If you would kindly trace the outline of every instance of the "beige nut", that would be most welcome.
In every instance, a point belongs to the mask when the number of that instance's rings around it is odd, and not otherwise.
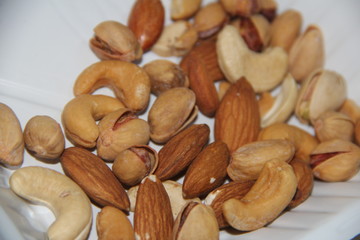
[[[158,156],[157,151],[152,148],[146,145],[136,145],[128,148],[118,154],[112,166],[112,170],[119,180],[124,184],[129,186],[133,186],[139,183],[145,177],[154,172],[158,164]]]
[[[360,166],[360,148],[356,145],[351,142],[339,139],[335,139],[323,142],[318,145],[311,154],[310,164],[313,170],[313,173],[316,178],[329,182],[333,182],[346,181],[350,179],[359,172]]]
[[[38,115],[31,118],[27,123],[24,129],[24,139],[26,148],[35,156],[39,158],[52,159],[56,159],[60,156],[63,151],[65,147],[65,139],[60,125],[57,121],[52,118],[48,116],[42,116]]]
[[[227,168],[227,172],[230,178],[234,181],[240,181],[242,182],[257,179],[263,167],[266,162],[272,159],[277,159],[286,162],[290,162],[293,157],[295,152],[295,147],[289,140],[273,139],[268,140],[257,141],[244,145],[236,150],[231,154],[231,158],[230,163]]]
[[[358,104],[353,100],[349,98],[347,98],[344,102],[339,110],[339,112],[343,113],[350,117],[354,124],[360,119],[360,108]]]
[[[118,99],[111,97],[103,95],[91,95],[85,94],[74,98],[66,104],[62,112],[62,123],[65,133],[66,137],[73,143],[87,148],[91,148],[95,147],[97,139],[99,135],[99,130],[96,121],[104,117],[106,114],[125,107]]]
[[[309,75],[302,84],[300,89],[298,98],[295,109],[295,114],[299,120],[303,123],[313,123],[323,112],[334,110],[338,110],[343,104],[347,97],[347,92],[345,79],[338,73],[334,71],[326,70],[322,69],[318,69]]]
[[[108,87],[112,89],[117,97],[125,104],[125,106],[135,111],[142,111],[147,107],[150,96],[150,79],[144,70],[140,67],[133,63],[123,61],[109,60],[95,63],[91,65],[81,72],[81,73],[77,78],[73,88],[75,96],[92,93],[99,88],[104,87]]]
[[[90,231],[92,220],[92,213],[91,202],[82,189],[68,177],[54,170],[42,167],[35,166],[19,168],[12,174],[9,181],[11,190],[21,197],[34,203],[47,206],[53,213],[55,217],[55,221],[50,225],[47,231],[47,238],[52,240],[69,239],[86,239]]]
[[[257,53],[250,50],[249,49],[237,29],[233,26],[227,25],[219,33],[217,41],[217,51],[219,64],[221,69],[228,80],[233,83],[243,77],[245,77],[250,83],[256,92],[261,92],[268,91],[276,87],[284,78],[287,71],[288,63],[288,58],[286,52],[280,47],[269,48],[262,53]]]
[[[2,163],[6,166],[18,166],[23,163],[24,149],[24,140],[21,126],[19,121],[16,115],[12,109],[8,106],[0,102],[0,163]]]
[[[186,19],[192,17],[200,8],[202,0],[172,0],[171,2],[170,15],[172,20],[177,20]]]
[[[138,118],[136,114],[128,108],[123,108],[116,111],[110,113],[105,116],[100,121],[98,125],[99,129],[99,136],[97,142],[97,154],[102,158],[108,161],[114,161],[118,154],[128,148],[135,145],[143,145],[147,144],[150,138],[150,133],[149,124],[145,120]]]
[[[259,0],[257,1],[260,6],[260,13],[266,17],[270,22],[274,20],[277,15],[277,11],[278,5],[276,1],[274,0]]]
[[[163,143],[167,142],[170,138],[190,124],[196,117],[198,112],[197,108],[195,104],[195,95],[193,91],[187,88],[181,87],[173,88],[164,92],[160,95],[158,97],[153,104],[148,114],[148,121],[150,128],[150,136],[153,141],[159,143]]]
[[[223,213],[227,222],[235,229],[243,231],[249,231],[261,228],[278,217],[281,212],[287,207],[294,195],[297,187],[297,179],[291,166],[285,162],[277,159],[273,159],[265,163],[264,167],[261,172],[259,177],[248,193],[240,200],[232,199],[227,200],[223,205]]]
[[[141,59],[143,53],[139,43],[136,38],[133,32],[126,26],[118,22],[114,21],[105,21],[98,24],[94,29],[94,37],[90,39],[90,47],[95,54],[102,60],[116,60],[129,61],[129,62]]]

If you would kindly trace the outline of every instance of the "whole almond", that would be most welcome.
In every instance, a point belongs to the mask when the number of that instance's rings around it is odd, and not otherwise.
[[[165,11],[162,2],[159,0],[137,0],[133,7],[129,16],[128,23],[129,28],[133,31],[139,42],[144,52],[151,48],[153,44],[157,41],[162,31],[164,25],[165,17]]]
[[[260,115],[259,108],[255,93],[252,87],[245,78],[241,78],[241,79],[232,84],[222,99],[216,113],[215,118],[214,131],[215,129],[215,140],[219,140],[225,142],[228,146],[230,153],[245,144],[256,140],[260,129]]]
[[[85,149],[78,147],[72,147],[65,149],[60,159],[61,164],[65,174],[75,181],[94,202],[101,206],[113,206],[123,210],[128,211],[130,207],[130,203],[126,192],[111,170],[102,159]]]
[[[173,226],[174,222],[169,198],[165,189],[163,185],[159,179],[154,175],[150,175],[143,180],[140,185],[137,193],[135,210],[134,217],[134,225],[135,235],[136,239],[147,239],[166,240],[171,239]]]
[[[177,175],[187,167],[188,167],[195,157],[200,153],[202,149],[208,141],[210,131],[209,127],[205,124],[194,124],[179,133],[173,137],[162,147],[158,153],[159,160],[157,169],[154,173],[157,177],[163,181],[171,178]]]
[[[183,194],[185,198],[189,198],[200,197],[205,195],[223,183],[227,175],[226,169],[228,165],[230,157],[230,154],[226,144],[220,141],[215,141],[207,146],[196,158],[190,165],[185,175],[183,186]]]

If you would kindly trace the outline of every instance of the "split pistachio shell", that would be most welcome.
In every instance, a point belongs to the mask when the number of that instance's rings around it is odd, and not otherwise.
[[[241,77],[245,77],[250,83],[256,92],[262,92],[271,90],[281,83],[284,78],[287,71],[288,63],[288,58],[286,53],[281,47],[269,48],[262,53],[257,53],[250,50],[241,36],[238,30],[233,26],[227,24],[220,32],[216,43],[219,65],[224,74],[229,81],[233,83],[240,79]]]
[[[295,108],[296,103],[298,95],[298,89],[297,84],[294,78],[289,73],[282,83],[280,93],[273,100],[272,98],[268,99],[264,99],[259,101],[259,105],[268,104],[267,102],[271,100],[271,107],[264,112],[261,117],[261,126],[266,127],[274,123],[281,122],[285,122],[292,114]]]
[[[359,172],[360,166],[360,148],[356,145],[351,142],[339,139],[335,139],[326,141],[319,144],[314,150],[311,155],[311,159],[310,164],[313,170],[313,173],[316,178],[329,182],[333,182],[346,181],[350,179]]]
[[[142,56],[142,49],[133,32],[126,26],[118,22],[114,21],[104,21],[97,25],[94,29],[94,37],[90,41],[90,47],[98,57],[102,60],[113,60],[132,61],[140,59]]]
[[[339,112],[343,113],[350,117],[354,124],[355,123],[360,119],[360,108],[359,106],[353,99],[347,98],[344,102],[340,109],[339,108]]]
[[[173,88],[164,92],[156,99],[151,108],[148,115],[148,122],[150,126],[150,136],[152,140],[158,143],[164,143],[169,140],[169,139],[188,125],[196,118],[198,110],[195,104],[195,95],[193,91],[187,88],[180,87],[178,88]]]
[[[318,69],[308,76],[306,80],[302,84],[296,106],[295,113],[298,118],[301,122],[306,123],[312,122],[320,116],[323,112],[334,110],[338,110],[343,104],[347,97],[347,92],[345,79],[341,75],[336,72],[322,69]]]
[[[137,117],[135,113],[129,109],[123,108],[116,111],[110,113],[105,116],[99,123],[99,136],[97,142],[97,154],[102,158],[109,161],[114,161],[118,154],[128,148],[135,145],[143,145],[148,143],[149,139],[149,127],[148,123],[144,120]]]
[[[289,70],[296,80],[301,82],[310,74],[315,70],[324,66],[325,58],[325,53],[323,36],[321,30],[318,26],[314,25],[310,25],[300,37],[295,41],[290,50],[289,55]]]
[[[136,145],[126,149],[118,154],[112,166],[112,170],[119,180],[123,183],[129,186],[133,186],[139,183],[145,177],[154,172],[157,166],[158,162],[158,155],[156,151],[152,148],[146,145]]]

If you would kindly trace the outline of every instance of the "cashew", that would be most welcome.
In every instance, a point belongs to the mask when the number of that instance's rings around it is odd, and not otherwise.
[[[284,139],[288,140],[294,144],[296,150],[295,155],[298,158],[307,162],[309,162],[309,156],[314,149],[318,144],[318,140],[313,136],[304,130],[295,126],[290,125],[283,123],[275,123],[261,130],[258,137],[258,140],[277,139]]]
[[[91,148],[96,145],[96,141],[99,135],[99,130],[96,121],[104,117],[106,114],[114,111],[124,107],[122,103],[116,99],[108,96],[102,95],[89,95],[85,94],[77,97],[68,102],[64,108],[62,114],[62,122],[66,136],[71,141],[76,145],[79,145],[84,147]]]
[[[143,69],[135,64],[128,62],[112,60],[107,61],[102,61],[91,65],[84,70],[77,78],[74,87],[74,93],[76,97],[82,94],[89,94],[102,87],[108,87],[112,89],[117,97],[125,104],[125,106],[135,111],[140,111],[145,109],[148,104],[150,96],[150,79]]]
[[[88,198],[81,188],[69,178],[53,170],[47,168],[31,166],[18,169],[12,174],[9,181],[11,190],[15,192],[18,195],[32,202],[47,206],[54,213],[56,220],[52,223],[47,232],[48,238],[53,240],[58,239],[86,239],[87,236],[90,230],[92,219],[92,213],[91,204]]]
[[[297,189],[297,179],[291,166],[285,162],[277,159],[267,161],[258,179],[250,190],[241,200],[235,199],[230,199],[225,202],[223,206],[223,213],[228,223],[235,228],[242,231],[249,231],[261,228],[273,220],[285,209],[292,199]]]
[[[233,83],[235,82],[244,76],[249,81],[256,92],[262,92],[270,90],[276,87],[283,79],[287,71],[288,63],[288,57],[286,52],[282,48],[278,47],[269,48],[260,54],[249,50],[245,42],[236,27],[227,24],[221,31],[218,36],[217,45],[217,51],[219,64],[221,69],[228,80]]]

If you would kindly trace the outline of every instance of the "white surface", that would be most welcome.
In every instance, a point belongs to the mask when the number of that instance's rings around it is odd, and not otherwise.
[[[72,1],[52,0],[22,0],[1,0],[0,5],[0,101],[10,106],[18,116],[23,127],[33,115],[48,115],[59,121],[62,108],[73,96],[72,89],[74,81],[79,73],[85,68],[98,60],[88,46],[88,41],[92,35],[92,28],[101,21],[112,19],[126,24],[130,8],[135,1],[109,0],[76,0]],[[360,174],[350,181],[343,183],[328,183],[316,182],[313,194],[307,201],[297,208],[284,214],[267,227],[250,233],[237,234],[221,231],[221,239],[344,239],[349,239],[360,232]],[[344,76],[348,83],[348,96],[360,103],[360,96],[357,92],[360,88],[360,70],[357,65],[360,54],[360,32],[358,26],[360,22],[360,1],[354,0],[341,1],[335,0],[291,0],[278,1],[280,12],[288,8],[298,9],[303,15],[304,20],[303,29],[309,24],[316,23],[323,31],[326,47],[326,68],[337,71]],[[42,227],[41,231],[46,231],[46,227],[54,218],[48,209],[33,206],[37,215],[32,216],[37,225]],[[10,239],[18,234],[14,226],[6,224],[4,212],[0,207],[1,227],[2,234]],[[36,160],[26,153],[23,166],[40,165],[62,171],[59,163],[47,164]],[[98,209],[94,207],[94,218],[92,230],[89,239],[97,239],[95,224],[95,220]],[[146,53],[140,65],[158,57],[151,53]],[[205,122],[212,127],[213,120],[200,116],[196,123]],[[163,1],[166,9],[169,9],[169,0]],[[109,90],[100,90],[100,92],[112,95]],[[166,22],[171,22],[167,13]],[[175,57],[170,59],[178,61]],[[298,123],[292,119],[292,123]],[[67,141],[67,147],[71,146]]]

